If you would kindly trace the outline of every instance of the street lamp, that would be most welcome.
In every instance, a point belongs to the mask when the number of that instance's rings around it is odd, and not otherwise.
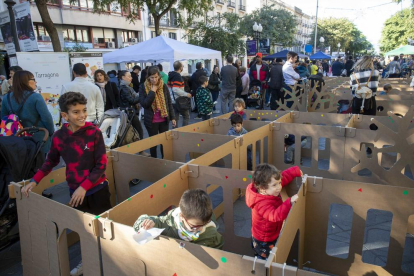
[[[15,45],[15,50],[16,52],[20,52],[20,47],[17,33],[15,17],[12,7],[17,3],[12,0],[7,0],[3,2],[7,5],[7,8],[9,12],[11,27],[12,34],[13,38],[13,41]]]
[[[253,26],[254,36],[255,41],[256,39],[256,46],[257,52],[260,52],[259,43],[260,36],[263,29],[262,25],[259,23],[258,25],[257,22],[255,22]]]
[[[321,44],[321,49],[323,46],[323,44],[325,40],[323,37],[322,38],[321,36],[319,40]],[[316,51],[316,50],[315,49],[315,51]],[[324,52],[324,51],[323,50],[323,52]]]

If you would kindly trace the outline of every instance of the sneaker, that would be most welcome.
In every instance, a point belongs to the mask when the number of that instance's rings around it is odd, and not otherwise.
[[[214,110],[213,113],[214,114],[218,114],[222,112],[218,110]]]
[[[270,102],[269,101],[266,105],[268,108],[270,106]]]
[[[78,276],[83,275],[83,266],[81,261],[72,271],[71,269],[70,275],[73,276]]]
[[[151,155],[148,153],[144,151],[140,151],[142,152],[138,152],[140,153],[138,154],[146,157],[150,157]]]

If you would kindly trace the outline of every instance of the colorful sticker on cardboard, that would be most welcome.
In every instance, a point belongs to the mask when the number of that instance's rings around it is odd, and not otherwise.
[[[58,104],[58,100],[60,95],[56,94],[48,93],[41,93],[42,96],[45,101],[46,104],[49,111],[52,116],[55,127],[55,131],[59,129],[58,123],[59,125],[60,113]]]

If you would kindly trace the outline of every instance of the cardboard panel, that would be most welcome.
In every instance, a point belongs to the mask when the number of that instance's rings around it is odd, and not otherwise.
[[[257,165],[257,150],[256,146],[258,140],[260,144],[260,156],[259,163],[263,163],[266,158],[268,161],[268,163],[272,163],[272,155],[269,153],[273,152],[273,148],[274,144],[272,142],[272,137],[273,133],[270,125],[266,125],[257,129],[253,132],[249,132],[241,137],[240,150],[240,160],[239,158],[240,165],[240,169],[247,170],[247,150],[251,145],[252,150],[251,150],[253,169],[254,170]],[[267,145],[265,145],[265,140],[267,136]],[[268,149],[265,151],[265,147]]]
[[[21,233],[29,232],[31,236],[29,241],[23,239],[21,242],[22,251],[23,263],[28,265],[31,270],[24,268],[25,272],[28,271],[28,275],[48,275],[56,272],[59,267],[61,275],[69,275],[69,270],[61,270],[69,267],[68,263],[69,259],[58,258],[57,252],[67,251],[67,242],[58,242],[59,236],[66,235],[65,229],[70,229],[78,233],[81,241],[82,259],[84,267],[84,273],[88,275],[100,275],[100,267],[98,238],[95,234],[94,216],[77,210],[44,197],[35,193],[30,193],[30,197],[21,196],[20,190],[21,184],[12,183],[19,199],[17,204],[24,207],[19,210],[27,213],[23,214],[22,218],[28,217],[29,225],[29,229],[23,228],[28,225],[24,221],[19,226]],[[26,254],[29,250],[24,247],[31,247],[30,255]],[[56,229],[60,235],[56,236]],[[59,244],[59,248],[55,247]]]
[[[196,159],[190,161],[188,164],[194,164],[206,166],[210,166],[217,161],[230,155],[231,159],[232,169],[239,169],[239,163],[240,153],[239,148],[240,138],[234,138],[234,139],[220,146],[215,149],[210,151]]]
[[[128,199],[130,196],[129,181],[135,178],[151,182],[156,182],[179,168],[183,164],[163,159],[145,157],[141,155],[135,155],[127,153],[115,151],[110,151],[113,157],[111,158],[114,171],[115,184],[116,184],[117,197],[118,203]]]
[[[217,135],[217,134],[222,135],[227,135],[227,134],[231,127],[232,127],[231,122],[229,119],[217,119],[213,121],[213,133]],[[265,125],[267,125],[270,123],[267,121],[260,121],[248,120],[244,120],[243,123],[243,128],[244,128],[249,132],[251,132],[258,128],[259,128]]]
[[[247,120],[266,121],[273,121],[278,119],[284,115],[290,112],[291,111],[273,110],[259,110],[245,109]]]
[[[367,275],[372,272],[378,275],[406,275],[401,269],[401,263],[408,221],[408,217],[414,213],[414,188],[397,187],[339,180],[324,179],[311,186],[310,178],[308,180],[306,196],[305,255],[304,262],[310,261],[306,266],[324,272],[342,275],[346,273],[350,275]],[[362,262],[361,257],[364,239],[365,220],[369,209],[375,209],[393,212],[391,238],[389,246],[385,268]],[[327,255],[325,251],[329,216],[329,208],[332,203],[350,205],[353,209],[354,215],[352,223],[351,240],[348,259],[341,259]]]
[[[407,150],[413,142],[412,134],[414,127],[412,123],[414,115],[414,105],[403,119],[389,112],[389,117],[367,116],[360,116],[354,115],[347,129],[345,150],[348,154],[345,160],[344,169],[344,179],[356,181],[370,181],[376,183],[381,183],[400,186],[413,187],[414,180],[404,175],[404,170],[407,166],[414,167],[412,151]],[[373,153],[369,156],[366,152],[365,148],[360,146],[363,142],[372,144],[370,147]],[[373,174],[369,177],[357,175],[359,170],[367,169]],[[389,154],[396,154],[395,160],[383,160]],[[374,124],[379,129],[375,131],[369,129],[370,127]],[[390,169],[384,169],[385,165]]]

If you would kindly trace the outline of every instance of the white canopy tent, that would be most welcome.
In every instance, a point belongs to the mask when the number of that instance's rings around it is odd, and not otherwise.
[[[194,60],[217,59],[220,68],[222,64],[222,57],[221,52],[189,44],[161,36],[124,48],[103,55],[104,64],[111,63],[145,62],[161,63],[162,62],[170,62],[170,68],[173,68],[173,62],[179,60]]]

